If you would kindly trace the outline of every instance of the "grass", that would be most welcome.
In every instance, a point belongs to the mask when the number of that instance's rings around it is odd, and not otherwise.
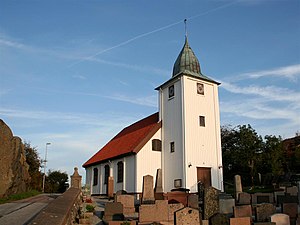
[[[36,195],[37,195],[42,193],[36,190],[30,190],[30,191],[18,194],[14,194],[4,198],[0,198],[0,204],[4,204],[5,203],[14,201],[28,198]]]

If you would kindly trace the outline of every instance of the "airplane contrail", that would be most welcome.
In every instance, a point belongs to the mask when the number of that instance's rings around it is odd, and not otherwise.
[[[136,40],[154,33],[167,29],[176,25],[182,23],[183,19],[178,21],[162,27],[145,33],[138,35],[132,38],[113,46],[102,50],[97,52],[94,54],[83,58],[77,61],[70,65],[69,66],[69,67],[73,67],[73,66],[85,61],[89,60],[99,55],[109,51],[125,45],[130,43]],[[185,18],[185,20],[191,20],[201,16],[203,16],[215,11],[228,7],[241,1],[243,0],[236,0],[238,1],[231,2],[215,8],[209,10],[193,16]]]

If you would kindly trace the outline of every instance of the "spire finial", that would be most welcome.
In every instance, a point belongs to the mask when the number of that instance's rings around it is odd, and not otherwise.
[[[185,37],[186,39],[188,35],[187,32],[187,19],[184,19],[185,29]]]

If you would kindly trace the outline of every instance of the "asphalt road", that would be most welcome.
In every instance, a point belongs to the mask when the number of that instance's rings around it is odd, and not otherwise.
[[[33,197],[13,202],[0,205],[0,225],[25,225],[30,222],[30,220],[53,200],[59,195],[49,194],[42,194]]]

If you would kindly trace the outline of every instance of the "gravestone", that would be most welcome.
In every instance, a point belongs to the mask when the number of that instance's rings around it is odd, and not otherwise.
[[[297,182],[298,194],[298,203],[300,206],[300,181]]]
[[[278,202],[278,196],[285,196],[285,192],[283,191],[275,191],[274,193],[274,197],[277,207],[279,205]]]
[[[235,199],[231,197],[231,195],[226,196],[220,195],[219,198],[219,203],[220,213],[227,214],[231,214],[229,215],[233,214],[233,208],[235,205]]]
[[[296,219],[298,215],[298,204],[296,203],[282,203],[281,207],[282,213],[285,214],[289,215],[290,219]]]
[[[123,206],[123,213],[126,214],[134,214],[135,212],[134,200],[134,196],[130,195],[117,195],[116,198],[116,202],[120,202]]]
[[[274,197],[273,193],[255,193],[253,194],[252,195],[252,204],[271,203],[274,203]]]
[[[204,193],[204,219],[208,219],[214,214],[219,212],[219,191],[213,187],[207,187],[209,188],[205,188]]]
[[[214,214],[214,215],[210,217],[209,222],[210,225],[228,225],[230,224],[229,219],[225,214],[223,214],[218,213]]]
[[[123,210],[123,205],[121,203],[117,202],[107,202],[105,205],[105,207],[103,219],[105,221],[122,220],[124,219]]]
[[[81,184],[82,176],[80,176],[78,172],[78,168],[76,167],[75,166],[73,175],[69,176],[71,177],[71,187],[72,187],[76,188],[81,189]]]
[[[143,176],[143,180],[142,197],[142,204],[154,204],[155,202],[154,192],[153,185],[153,176],[149,175],[145,175],[147,176]]]
[[[179,210],[175,212],[175,217],[174,224],[177,225],[199,225],[202,223],[201,218],[199,212],[199,210],[187,207],[184,208]]]
[[[276,225],[276,223],[274,222],[256,222],[258,223],[254,223],[254,225]]]
[[[251,225],[251,218],[249,217],[242,217],[238,218],[230,218],[230,225]]]
[[[154,193],[163,193],[162,180],[162,169],[157,169],[156,178],[154,191],[156,192]]]
[[[298,197],[296,196],[291,196],[291,195],[287,193],[283,196],[279,195],[278,197],[277,195],[277,204],[280,205],[283,203],[298,203]]]
[[[240,193],[239,192],[238,199],[238,204],[241,205],[250,205],[251,203],[251,194],[244,192]]]
[[[256,205],[255,210],[255,217],[257,222],[265,222],[269,221],[269,217],[275,213],[276,212],[276,208],[272,205],[274,204],[266,203],[262,203],[264,204],[260,204]]]
[[[252,218],[252,209],[251,205],[243,205],[239,206],[235,206],[234,209],[234,217],[238,218],[239,217],[248,217]]]
[[[182,203],[179,203],[175,204],[168,204],[168,215],[169,213],[168,221],[174,221],[175,211],[179,211],[177,210],[184,208],[184,205]]]
[[[114,196],[114,178],[110,176],[108,178],[108,185],[107,183],[108,187],[108,192],[107,194],[109,199],[112,199]]]
[[[198,195],[194,194],[192,194],[188,196],[188,207],[196,209],[199,209]]]
[[[271,217],[271,222],[275,222],[276,224],[277,225],[290,225],[290,220],[288,215],[284,214],[276,213],[278,214],[273,214]]]
[[[166,200],[157,200],[156,199],[155,204],[144,204],[140,205],[139,210],[139,222],[142,223],[146,222],[147,223],[164,221],[168,221],[169,217],[168,208],[168,201]]]
[[[239,193],[243,192],[242,189],[241,176],[239,175],[235,175],[234,179],[235,189],[235,199],[238,199]]]
[[[291,187],[287,187],[286,189],[286,193],[290,194],[292,196],[298,196],[298,190],[297,186],[293,186]]]

